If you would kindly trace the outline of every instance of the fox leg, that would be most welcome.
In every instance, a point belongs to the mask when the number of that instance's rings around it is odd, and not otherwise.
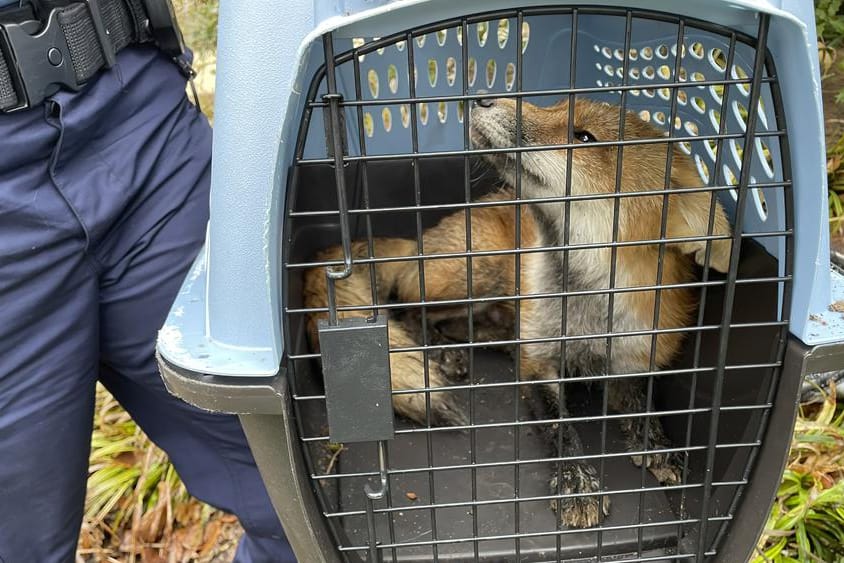
[[[562,522],[569,527],[584,528],[598,525],[609,512],[610,500],[606,495],[602,495],[598,473],[592,464],[580,458],[584,455],[583,444],[575,428],[571,423],[563,421],[559,424],[547,424],[541,425],[546,443],[555,456],[569,459],[560,463],[553,473],[550,484],[552,493],[579,494],[584,496],[572,496],[552,501],[552,509],[560,511]],[[557,342],[519,344],[520,375],[522,380],[537,381],[559,379],[561,345]],[[527,299],[522,302],[520,314],[520,326],[521,336],[526,339],[559,336],[559,322],[553,330],[544,320],[549,317],[559,319],[560,302],[536,299]],[[569,415],[564,398],[560,396],[560,383],[526,385],[535,419],[566,419]],[[533,293],[528,283],[525,294]]]
[[[391,352],[396,349],[419,346],[413,335],[402,322],[395,322],[391,319],[388,326],[389,334],[391,381],[393,391],[403,391],[426,388],[424,357],[422,352]],[[334,282],[337,307],[372,305],[373,295],[369,265],[354,266],[350,277]],[[417,269],[416,262],[399,261],[376,264],[375,269],[376,290],[374,294],[379,303],[385,303],[401,280],[412,277]],[[430,392],[431,423],[442,425],[462,425],[466,423],[466,418],[451,392]],[[304,289],[305,307],[310,308],[324,308],[328,303],[325,273],[322,268],[313,268],[305,272]],[[393,407],[401,415],[423,424],[427,423],[425,391],[416,393],[398,393],[393,395]],[[416,243],[401,239],[375,239],[374,244],[378,256],[395,256],[408,255]],[[446,387],[448,367],[436,358],[428,358],[428,388]],[[318,351],[319,345],[317,321],[328,317],[327,312],[316,312],[308,315],[307,328],[312,347]],[[321,261],[342,258],[342,251],[338,246],[321,251],[317,258]],[[338,319],[364,316],[370,313],[366,310],[352,311],[337,311]],[[366,243],[356,241],[353,245],[353,256],[366,256],[368,251]]]
[[[658,416],[654,415],[647,417],[639,416],[621,419],[620,424],[626,447],[630,451],[642,451],[647,440],[647,450],[658,450],[672,448],[671,442],[665,433]],[[633,378],[613,379],[608,382],[608,404],[611,410],[621,413],[645,413],[647,398],[642,378]],[[635,465],[641,467],[643,463],[661,484],[678,484],[682,478],[682,456],[676,452],[663,452],[644,455],[633,455],[632,459]]]

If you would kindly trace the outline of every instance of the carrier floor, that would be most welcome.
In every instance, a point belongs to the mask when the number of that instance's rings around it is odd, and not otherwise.
[[[460,538],[525,535],[520,540],[520,561],[544,561],[556,557],[558,520],[547,499],[514,503],[513,498],[545,497],[554,494],[548,483],[556,464],[545,461],[520,465],[517,478],[513,459],[531,460],[550,456],[545,435],[529,424],[520,428],[517,457],[514,427],[475,429],[476,490],[473,496],[472,469],[435,470],[434,474],[435,500],[430,495],[429,472],[423,471],[390,476],[390,505],[409,509],[393,512],[395,544],[434,541],[431,509],[413,508],[432,504],[465,503],[475,497],[482,503],[499,500],[508,501],[477,506],[477,533],[471,506],[443,507],[435,509],[437,540],[446,542]],[[664,491],[642,493],[641,516],[638,493],[613,494],[610,515],[603,522],[601,536],[594,530],[560,534],[561,557],[575,560],[596,555],[600,540],[604,556],[637,552],[639,530],[624,527],[641,522],[641,547],[646,550],[676,545],[677,524],[658,527],[657,523],[677,520]],[[444,429],[430,433],[433,467],[464,466],[471,463],[471,433]],[[474,404],[475,423],[513,422],[516,410],[512,386],[476,390]],[[400,433],[389,445],[390,468],[396,470],[428,467],[427,433]],[[649,473],[643,474],[626,455],[604,459],[604,489],[617,490],[660,486]],[[477,383],[513,382],[513,361],[505,354],[482,350],[474,356]],[[372,471],[377,456],[373,444],[350,444],[340,457],[339,471],[345,474]],[[572,415],[601,414],[600,386],[568,385]],[[481,561],[517,561],[514,539],[477,542],[478,555]],[[342,511],[363,510],[363,478],[344,480],[339,490]],[[449,561],[475,560],[474,541],[438,544],[438,559]],[[601,454],[601,421],[577,424],[587,454]],[[344,526],[350,545],[367,545],[366,517],[362,516],[345,517]],[[397,548],[396,561],[429,561],[432,554],[431,545]],[[622,440],[616,420],[607,421],[606,452],[623,452]],[[376,516],[377,538],[391,538],[387,512]],[[519,398],[519,420],[532,420],[525,396]],[[399,419],[399,429],[419,428]],[[384,561],[393,561],[392,549],[384,550]],[[518,533],[516,529],[516,503],[519,507]]]

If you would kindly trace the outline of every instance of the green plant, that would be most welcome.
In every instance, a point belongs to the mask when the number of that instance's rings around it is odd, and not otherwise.
[[[816,0],[815,5],[815,12],[817,32],[818,37],[828,46],[834,48],[839,44],[844,36],[844,0]]]
[[[827,147],[828,200],[830,228],[833,233],[844,233],[844,135],[834,145]]]
[[[764,536],[757,547],[757,554],[751,563],[840,563],[844,562],[844,454],[844,410],[836,404],[835,390],[831,389],[823,404],[811,412],[803,412],[797,420],[787,467],[768,520]]]

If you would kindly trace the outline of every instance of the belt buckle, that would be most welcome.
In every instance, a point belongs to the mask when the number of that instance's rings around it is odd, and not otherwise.
[[[8,113],[34,107],[62,86],[77,90],[82,86],[76,79],[68,46],[62,30],[57,20],[58,11],[54,9],[41,30],[34,34],[30,33],[39,22],[9,23],[0,25],[0,45],[9,63],[9,70],[19,101],[18,105],[4,111]]]

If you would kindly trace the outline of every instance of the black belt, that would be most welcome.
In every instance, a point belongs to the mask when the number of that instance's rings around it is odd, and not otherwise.
[[[85,0],[73,2],[66,0],[39,0],[39,14],[29,6],[0,11],[0,112],[10,112],[35,106],[62,87],[77,91],[101,70],[112,66],[119,51],[131,44],[154,42],[175,59],[179,59],[183,72],[192,77],[193,71],[181,57],[184,49],[169,0]]]

